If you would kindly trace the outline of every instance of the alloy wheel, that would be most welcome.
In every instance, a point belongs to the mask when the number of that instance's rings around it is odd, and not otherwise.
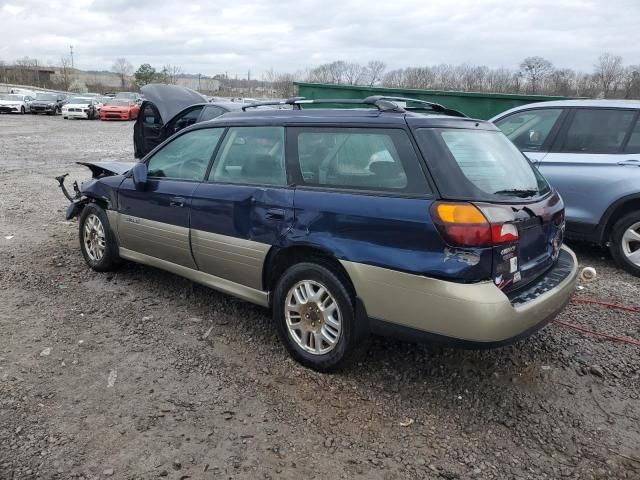
[[[95,262],[99,262],[104,255],[106,247],[106,241],[104,228],[102,223],[98,216],[92,213],[86,219],[84,226],[84,233],[83,237],[85,250],[90,259]]]
[[[624,233],[621,240],[622,251],[626,258],[633,264],[640,267],[640,222],[637,222],[629,227]]]
[[[285,318],[289,335],[300,348],[309,353],[316,355],[323,355],[333,350],[338,343],[342,332],[342,319],[340,309],[336,300],[325,286],[314,280],[303,280],[298,282],[290,289],[285,298]]]

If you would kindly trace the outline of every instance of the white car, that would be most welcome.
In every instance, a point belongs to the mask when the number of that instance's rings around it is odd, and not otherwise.
[[[23,114],[30,111],[30,103],[35,99],[29,95],[17,94],[0,94],[0,113],[19,113]]]
[[[64,119],[73,118],[79,118],[92,120],[99,118],[99,111],[103,104],[93,97],[71,97],[62,107],[62,115]]]

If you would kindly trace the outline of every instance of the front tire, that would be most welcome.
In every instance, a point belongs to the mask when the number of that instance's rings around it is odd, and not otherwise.
[[[21,106],[20,114],[21,113],[23,116],[26,112],[26,110],[24,106]]]
[[[118,245],[110,226],[106,212],[99,206],[95,204],[87,204],[84,208],[80,217],[79,226],[79,237],[82,254],[86,262],[93,270],[101,272],[112,270],[116,268],[122,263],[118,253]]]
[[[612,231],[610,249],[613,258],[618,267],[622,268],[633,275],[640,276],[640,212],[635,211],[628,214],[619,219],[615,224]]]
[[[349,286],[348,279],[330,264],[305,262],[294,265],[286,270],[278,282],[274,293],[273,306],[273,316],[279,336],[291,356],[304,366],[322,372],[334,371],[343,367],[354,358],[357,348],[356,321],[354,297]]]

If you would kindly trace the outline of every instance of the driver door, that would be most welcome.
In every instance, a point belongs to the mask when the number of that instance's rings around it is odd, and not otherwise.
[[[147,160],[148,172],[148,181],[145,190],[136,189],[131,175],[124,180],[118,192],[118,214],[117,227],[121,248],[191,268],[197,268],[192,255],[189,236],[191,205],[193,192],[204,179],[214,152],[224,128],[209,128],[191,131],[178,136],[154,154]]]

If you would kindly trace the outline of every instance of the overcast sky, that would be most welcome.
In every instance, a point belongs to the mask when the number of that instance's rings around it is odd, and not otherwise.
[[[242,76],[250,69],[254,78],[271,68],[277,71],[294,71],[338,59],[365,63],[369,60],[382,60],[391,68],[448,63],[464,63],[515,68],[525,56],[538,55],[548,58],[554,65],[590,71],[599,54],[605,51],[624,56],[625,64],[640,64],[640,0],[373,0],[361,1],[339,0],[234,0],[228,1],[180,0],[0,0],[0,59],[9,62],[25,56],[55,63],[74,46],[75,66],[84,69],[109,69],[116,58],[125,57],[136,67],[142,63],[149,63],[158,68],[167,63],[179,65],[184,72],[208,74],[224,73]]]

